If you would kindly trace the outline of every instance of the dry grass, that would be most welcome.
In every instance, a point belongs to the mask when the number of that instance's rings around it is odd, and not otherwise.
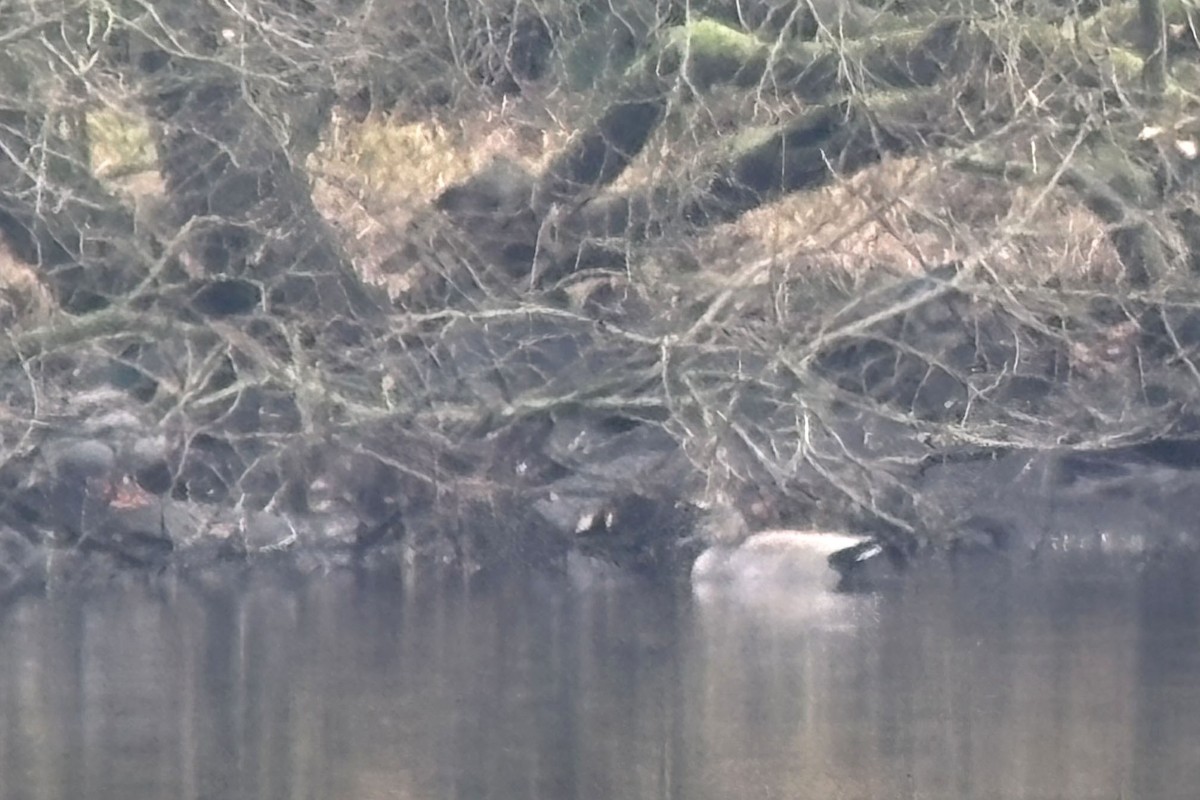
[[[926,159],[891,159],[814,192],[794,194],[746,214],[697,238],[691,245],[695,261],[706,266],[698,275],[686,275],[680,284],[716,290],[761,286],[771,282],[832,278],[848,293],[881,269],[893,274],[919,275],[942,264],[971,257],[980,258],[1000,281],[1027,286],[1043,285],[1055,277],[1065,286],[1115,281],[1121,275],[1119,262],[1100,221],[1059,193],[1041,194],[964,174]]]
[[[896,158],[814,191],[794,194],[746,214],[689,242],[689,262],[705,266],[680,284],[693,292],[726,286],[733,275],[741,286],[760,285],[781,275],[787,280],[817,273],[835,274],[850,286],[880,268],[914,275],[945,262],[981,253],[997,277],[1031,285],[1057,276],[1065,285],[1119,280],[1122,269],[1101,223],[1062,194],[1012,187],[963,173],[928,159]],[[354,264],[363,277],[402,291],[405,276],[385,275],[380,267],[402,247],[414,221],[444,189],[462,181],[498,157],[513,160],[536,175],[569,138],[570,127],[553,122],[557,117],[578,115],[579,108],[550,109],[545,98],[530,98],[520,103],[463,114],[453,126],[434,120],[404,124],[374,115],[359,123],[338,116],[307,164],[314,177],[314,202],[339,233]],[[147,124],[128,114],[106,110],[88,116],[93,163],[97,173],[138,208],[162,203],[162,185],[154,169],[152,135]],[[621,185],[669,180],[680,168],[671,168],[671,151],[653,152],[653,146],[621,177]],[[8,267],[0,273],[0,286],[18,298],[31,298],[34,278],[5,254]],[[11,312],[41,305],[10,299]],[[744,267],[752,262],[764,266],[747,274]]]
[[[34,269],[16,258],[4,240],[0,237],[0,329],[11,330],[36,323],[47,318],[53,310],[53,302],[50,293],[40,280]]]
[[[314,201],[322,214],[338,230],[359,274],[394,291],[404,288],[404,276],[385,275],[381,267],[402,245],[411,224],[443,190],[468,178],[499,156],[514,161],[534,173],[542,169],[546,158],[563,144],[570,132],[549,123],[541,113],[543,125],[529,121],[540,117],[525,105],[466,113],[453,128],[436,120],[404,124],[374,115],[360,122],[337,117],[327,138],[308,160],[314,178]]]

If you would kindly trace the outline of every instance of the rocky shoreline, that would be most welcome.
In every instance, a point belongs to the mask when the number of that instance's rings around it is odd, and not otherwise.
[[[0,594],[67,576],[204,568],[224,564],[277,563],[302,572],[344,567],[448,569],[464,574],[515,564],[564,570],[569,552],[617,565],[615,569],[672,580],[691,575],[693,562],[712,567],[713,552],[726,552],[753,536],[753,524],[734,506],[703,507],[674,498],[653,498],[629,491],[628,477],[642,469],[661,471],[670,459],[661,441],[653,448],[641,433],[624,444],[645,449],[617,455],[621,434],[596,445],[605,460],[551,482],[521,506],[478,508],[476,517],[439,520],[436,510],[425,520],[395,518],[372,528],[350,509],[333,507],[301,513],[247,509],[172,497],[161,475],[167,468],[162,442],[118,412],[49,440],[22,463],[5,465],[4,511],[0,527]],[[842,577],[841,588],[862,589],[903,576],[905,562],[991,553],[1021,564],[1060,554],[1091,554],[1143,558],[1175,552],[1194,552],[1200,544],[1193,513],[1200,477],[1186,441],[1176,445],[1098,453],[1054,455],[1013,452],[965,464],[933,466],[922,475],[921,496],[957,520],[957,530],[903,547],[885,535],[836,536],[840,545],[821,553]],[[464,552],[462,535],[416,538],[414,526],[438,527],[475,525],[483,532],[506,528],[513,542],[506,552]]]

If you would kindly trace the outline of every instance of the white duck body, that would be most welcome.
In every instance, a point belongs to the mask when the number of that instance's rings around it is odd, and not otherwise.
[[[838,576],[828,563],[829,556],[842,550],[862,544],[868,540],[864,537],[817,530],[781,529],[764,531],[750,536],[737,545],[717,544],[704,551],[693,564],[691,578],[693,587],[701,590],[707,587],[731,586],[741,590],[804,589],[825,590],[833,588]]]

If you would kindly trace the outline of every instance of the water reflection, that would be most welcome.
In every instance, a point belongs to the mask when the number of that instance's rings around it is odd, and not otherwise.
[[[205,583],[177,581],[27,597],[0,607],[0,800],[172,798],[913,798],[1184,797],[1200,776],[1200,589],[1194,565],[1175,562],[1131,570],[1098,558],[1087,564],[933,572],[881,599],[818,594],[754,603],[711,595],[702,601],[628,580],[596,580],[584,590],[565,581],[518,575],[485,583],[406,586],[397,580],[338,574],[297,581],[260,573]]]

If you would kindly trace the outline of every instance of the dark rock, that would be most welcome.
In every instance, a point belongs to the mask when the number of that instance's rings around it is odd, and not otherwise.
[[[262,298],[262,289],[257,283],[243,279],[232,279],[227,278],[206,281],[197,288],[191,299],[192,306],[202,314],[212,317],[221,317],[249,313],[260,305]]]
[[[87,543],[89,548],[108,553],[133,566],[143,567],[166,564],[175,549],[173,541],[164,536],[144,529],[119,527],[109,529],[103,536],[90,538]]]
[[[81,483],[90,479],[106,479],[110,477],[116,462],[115,452],[108,444],[93,440],[83,440],[64,443],[51,451],[50,458],[55,477],[60,481]]]
[[[1157,439],[1134,448],[1136,454],[1150,461],[1172,467],[1189,470],[1200,469],[1200,439]]]
[[[691,535],[700,512],[694,506],[665,498],[652,498],[636,494],[614,498],[606,507],[579,521],[585,528],[577,531],[576,548],[581,554],[606,560],[632,572],[659,575],[685,575],[703,546]]]
[[[167,531],[163,506],[161,502],[155,501],[143,506],[127,508],[106,507],[103,519],[94,529],[86,531],[86,536],[80,541],[81,547],[90,551],[107,553],[126,563],[137,566],[146,566],[165,563],[175,549],[175,544]]]
[[[281,515],[263,511],[251,511],[244,513],[241,531],[247,552],[251,554],[275,552],[295,547],[299,540],[299,532],[293,523]]]
[[[51,448],[48,457],[51,473],[44,491],[47,508],[41,520],[49,525],[51,535],[61,541],[74,541],[98,530],[104,521],[113,480],[116,458],[114,450],[106,444],[95,440],[76,440],[57,444]]]

